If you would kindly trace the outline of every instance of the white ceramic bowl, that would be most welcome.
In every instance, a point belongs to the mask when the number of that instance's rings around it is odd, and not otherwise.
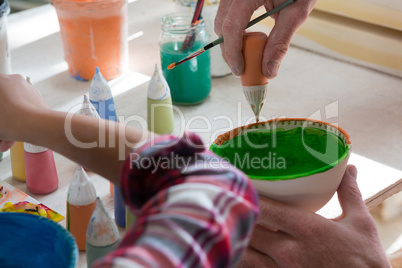
[[[285,131],[300,127],[311,127],[321,129],[334,134],[340,138],[344,145],[345,153],[339,156],[337,161],[330,163],[324,168],[309,171],[309,174],[297,174],[293,176],[283,176],[267,177],[255,176],[247,174],[256,188],[259,194],[278,201],[306,209],[315,212],[324,206],[332,197],[336,191],[341,181],[346,168],[351,151],[351,144],[349,135],[342,129],[332,124],[311,119],[293,118],[288,119],[276,119],[240,127],[232,130],[219,136],[214,142],[215,145],[221,145],[225,142],[237,136],[251,131],[270,130],[274,128],[280,128],[285,130]],[[210,147],[214,152],[214,145]]]

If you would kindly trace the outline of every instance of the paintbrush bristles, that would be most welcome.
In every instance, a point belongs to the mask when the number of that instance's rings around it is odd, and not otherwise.
[[[173,69],[174,67],[183,63],[203,53],[204,52],[205,52],[204,48],[200,48],[202,49],[196,51],[193,53],[189,55],[185,58],[175,63],[170,64],[167,68],[169,70]]]
[[[176,63],[171,63],[173,64],[168,65],[167,69],[169,70],[173,69],[176,65]]]

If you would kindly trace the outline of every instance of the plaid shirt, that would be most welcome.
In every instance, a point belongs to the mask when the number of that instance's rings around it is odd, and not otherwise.
[[[199,136],[187,132],[182,138],[171,136],[161,136],[134,150],[126,161],[122,170],[121,183],[124,198],[126,203],[137,216],[137,221],[127,232],[117,249],[96,263],[94,267],[159,267],[163,268],[176,267],[202,268],[215,267],[233,267],[240,258],[243,251],[247,246],[253,227],[258,215],[258,196],[247,177],[241,172],[211,152],[205,149]]]

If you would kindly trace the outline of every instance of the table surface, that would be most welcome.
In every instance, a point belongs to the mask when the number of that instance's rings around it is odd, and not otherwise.
[[[261,114],[267,119],[282,117],[306,117],[318,119],[337,124],[348,132],[352,139],[352,154],[350,162],[356,165],[359,171],[358,183],[368,207],[372,207],[402,189],[402,162],[400,158],[402,151],[402,120],[398,120],[402,115],[402,80],[391,76],[345,62],[339,61],[292,46],[289,51],[281,67],[279,76],[270,82],[268,97]],[[90,82],[79,82],[69,77],[63,51],[56,14],[52,6],[47,5],[11,15],[8,21],[9,45],[11,50],[12,66],[13,72],[28,76],[52,108],[63,111],[75,111],[80,107],[83,94],[88,93]],[[146,94],[149,81],[156,63],[160,66],[158,41],[160,30],[160,17],[178,10],[173,2],[166,0],[138,0],[129,2],[129,54],[130,71],[123,76],[110,82],[114,96],[118,114],[125,123],[140,128],[146,120]],[[207,146],[219,135],[235,127],[253,122],[254,116],[243,95],[240,80],[232,75],[213,79],[211,95],[203,104],[189,107],[175,107],[175,133],[179,134],[185,129],[199,133]],[[59,189],[48,195],[30,195],[65,216],[67,190],[77,164],[56,153],[55,158],[59,179]],[[109,193],[109,182],[95,174],[89,173],[99,195],[109,211],[113,214],[113,200]],[[0,161],[0,179],[29,194],[25,184],[17,181],[12,178],[9,154]],[[335,196],[319,213],[327,217],[333,217],[341,212]],[[85,267],[85,253],[80,253],[79,267]],[[65,221],[60,223],[65,226]]]

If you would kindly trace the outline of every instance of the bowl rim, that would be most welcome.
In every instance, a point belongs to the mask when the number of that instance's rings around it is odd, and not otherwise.
[[[304,118],[277,118],[250,124],[243,126],[238,127],[219,135],[211,145],[210,148],[211,150],[213,146],[220,146],[225,142],[234,138],[239,135],[244,133],[245,130],[251,130],[253,129],[258,130],[258,126],[262,125],[283,124],[286,122],[310,122],[314,124],[319,124],[319,128],[323,125],[327,127],[331,127],[336,130],[338,136],[343,136],[343,140],[345,145],[345,153],[332,163],[326,165],[311,172],[306,172],[298,174],[287,175],[281,176],[260,176],[245,174],[250,178],[255,180],[272,181],[282,181],[289,180],[306,177],[312,175],[324,172],[333,168],[346,159],[350,155],[351,151],[351,139],[345,130],[338,126],[330,123],[314,119]]]

